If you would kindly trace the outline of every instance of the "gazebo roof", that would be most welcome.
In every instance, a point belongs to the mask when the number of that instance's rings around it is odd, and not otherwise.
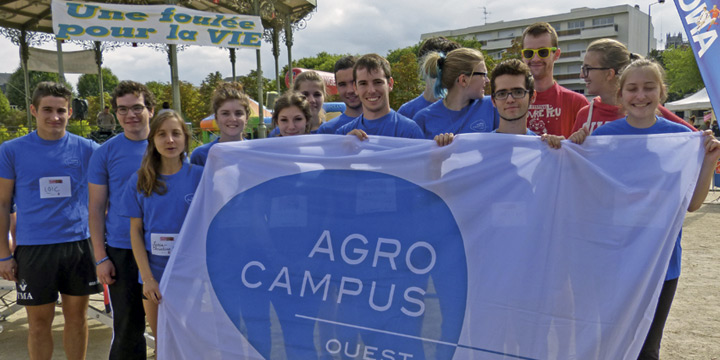
[[[52,23],[51,0],[0,0],[0,27],[37,32],[52,33]],[[290,15],[290,22],[294,23],[301,20],[317,6],[317,0],[260,0],[261,15],[264,27],[282,27],[286,15]],[[173,4],[191,9],[216,13],[255,14],[252,0],[180,0]],[[169,4],[169,1],[157,0],[93,0],[94,3],[135,4],[140,5],[158,5]]]

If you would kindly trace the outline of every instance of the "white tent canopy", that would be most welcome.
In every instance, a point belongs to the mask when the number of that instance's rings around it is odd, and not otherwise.
[[[663,106],[672,111],[681,111],[704,110],[708,110],[712,109],[709,97],[706,88],[704,88],[699,91],[685,98],[673,102],[667,103]]]

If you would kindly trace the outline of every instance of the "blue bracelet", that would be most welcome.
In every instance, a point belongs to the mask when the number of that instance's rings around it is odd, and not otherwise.
[[[109,258],[108,256],[105,257],[95,263],[96,265],[97,266],[98,266],[104,262],[110,259]]]
[[[13,259],[13,255],[11,255],[8,257],[0,259],[0,262],[9,260]]]

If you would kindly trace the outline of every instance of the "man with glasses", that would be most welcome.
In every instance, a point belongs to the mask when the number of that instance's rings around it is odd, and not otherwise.
[[[540,22],[531,25],[524,30],[522,37],[522,60],[528,65],[533,76],[537,93],[535,102],[530,105],[530,110],[528,127],[539,135],[548,134],[568,137],[572,134],[572,129],[576,115],[581,108],[588,104],[587,99],[582,95],[561,86],[554,80],[553,75],[554,64],[560,57],[561,51],[558,47],[558,38],[555,29],[549,24],[545,22]]]
[[[527,123],[530,107],[536,99],[536,93],[534,85],[534,81],[529,68],[522,61],[515,59],[510,59],[502,62],[493,69],[490,78],[491,93],[492,103],[496,108],[500,118],[498,128],[491,132],[496,133],[538,136],[533,131],[527,128]],[[560,148],[560,142],[564,137],[548,134],[542,134],[541,139],[553,148]],[[450,144],[455,136],[451,133],[436,135],[435,140],[440,147]]]
[[[147,144],[147,137],[149,133],[149,120],[153,117],[155,102],[154,97],[145,85],[132,81],[121,81],[114,91],[111,102],[120,123],[124,131],[106,142],[91,157],[88,177],[89,185],[89,210],[90,230],[93,246],[98,278],[101,283],[109,285],[109,289],[113,318],[113,336],[109,359],[146,359],[145,326],[145,316],[142,301],[142,286],[138,281],[138,269],[132,254],[129,231],[129,219],[119,215],[119,206],[125,185],[130,176],[139,169]]]

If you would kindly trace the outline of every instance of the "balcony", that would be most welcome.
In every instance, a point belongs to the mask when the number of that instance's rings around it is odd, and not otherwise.
[[[581,39],[590,39],[603,38],[618,37],[618,24],[608,24],[595,27],[583,29],[581,35]]]

